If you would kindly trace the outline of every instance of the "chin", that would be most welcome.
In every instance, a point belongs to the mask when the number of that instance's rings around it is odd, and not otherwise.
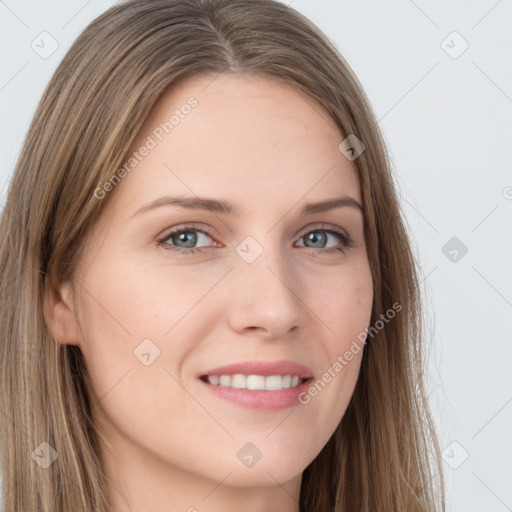
[[[257,486],[265,487],[266,486],[274,486],[291,480],[298,477],[302,473],[309,463],[308,461],[287,460],[281,457],[277,460],[273,457],[268,457],[265,463],[263,457],[251,467],[246,467],[241,463],[233,465],[229,468],[226,468],[226,475],[229,471],[233,471],[226,480],[226,484],[234,487]]]
[[[285,468],[273,467],[269,469],[265,468],[256,469],[256,467],[249,469],[238,468],[231,473],[224,483],[225,485],[233,487],[268,487],[283,484],[293,479],[302,474],[303,469],[297,472],[290,471],[290,468]],[[218,475],[216,477],[218,480]]]

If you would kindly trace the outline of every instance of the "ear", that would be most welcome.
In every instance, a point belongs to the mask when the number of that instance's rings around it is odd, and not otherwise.
[[[43,307],[43,312],[46,324],[54,339],[61,344],[80,345],[81,339],[79,325],[74,311],[73,296],[71,284],[67,281],[57,286],[54,280],[47,275],[44,282]]]

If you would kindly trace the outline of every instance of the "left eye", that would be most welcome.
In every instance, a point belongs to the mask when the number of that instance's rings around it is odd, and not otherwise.
[[[309,247],[314,248],[324,249],[324,244],[327,244],[328,238],[329,236],[342,242],[343,244],[348,245],[347,241],[347,237],[341,233],[333,230],[320,229],[316,229],[307,233],[300,238],[300,240],[306,240],[311,243],[316,245]],[[321,245],[321,247],[318,246]]]
[[[334,228],[327,229],[321,228],[308,231],[299,239],[315,245],[307,247],[318,249],[325,253],[330,253],[336,251],[346,252],[345,250],[353,246],[353,240],[345,233]],[[208,232],[195,228],[190,227],[188,228],[183,228],[173,231],[158,241],[158,244],[164,246],[165,249],[187,254],[199,252],[205,248],[212,248],[204,245],[197,247],[196,245],[201,239],[211,238]],[[341,242],[341,246],[336,246],[326,249],[325,247],[329,236],[334,238]],[[169,239],[172,243],[168,243]]]

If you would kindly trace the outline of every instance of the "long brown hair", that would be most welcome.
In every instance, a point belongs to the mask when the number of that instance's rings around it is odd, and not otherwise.
[[[348,64],[320,30],[294,9],[272,0],[131,0],[113,7],[92,22],[75,41],[54,74],[37,108],[13,175],[0,224],[0,383],[0,434],[5,510],[48,512],[112,510],[108,502],[103,472],[98,453],[98,434],[91,420],[91,404],[86,392],[87,371],[79,347],[57,343],[49,333],[42,308],[46,277],[59,283],[73,276],[86,237],[109,198],[99,201],[93,193],[119,169],[135,136],[159,99],[178,81],[195,74],[256,73],[290,84],[307,97],[318,101],[337,123],[341,140],[354,133],[366,148],[353,162],[359,177],[364,210],[365,236],[374,287],[371,326],[397,302],[403,309],[367,342],[354,395],[339,425],[320,453],[303,472],[300,500],[300,512],[425,512],[444,510],[444,488],[438,443],[423,383],[424,364],[420,291],[415,261],[395,191],[388,154],[367,97]],[[58,457],[47,469],[36,463],[39,452],[49,454],[52,447]]]

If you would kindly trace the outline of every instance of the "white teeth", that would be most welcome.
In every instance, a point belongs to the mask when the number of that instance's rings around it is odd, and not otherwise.
[[[224,375],[220,376],[220,386],[226,387],[230,387],[231,383],[231,376],[229,375]]]
[[[253,375],[236,374],[232,375],[213,375],[207,376],[208,382],[213,385],[219,385],[222,387],[228,387],[255,390],[279,390],[297,386],[303,381],[298,376],[284,375],[285,376],[277,375],[269,376]]]
[[[265,380],[266,380],[264,376],[256,375],[248,375],[246,381],[246,388],[250,390],[265,390]]]
[[[210,375],[208,379],[210,384],[215,385],[219,385],[220,381],[220,377],[217,375],[212,375],[211,377]]]
[[[278,390],[283,389],[282,382],[282,377],[280,376],[267,376],[265,380],[265,389],[268,390]]]
[[[234,388],[246,388],[246,382],[247,378],[245,375],[241,374],[236,374],[231,376],[231,387]]]

